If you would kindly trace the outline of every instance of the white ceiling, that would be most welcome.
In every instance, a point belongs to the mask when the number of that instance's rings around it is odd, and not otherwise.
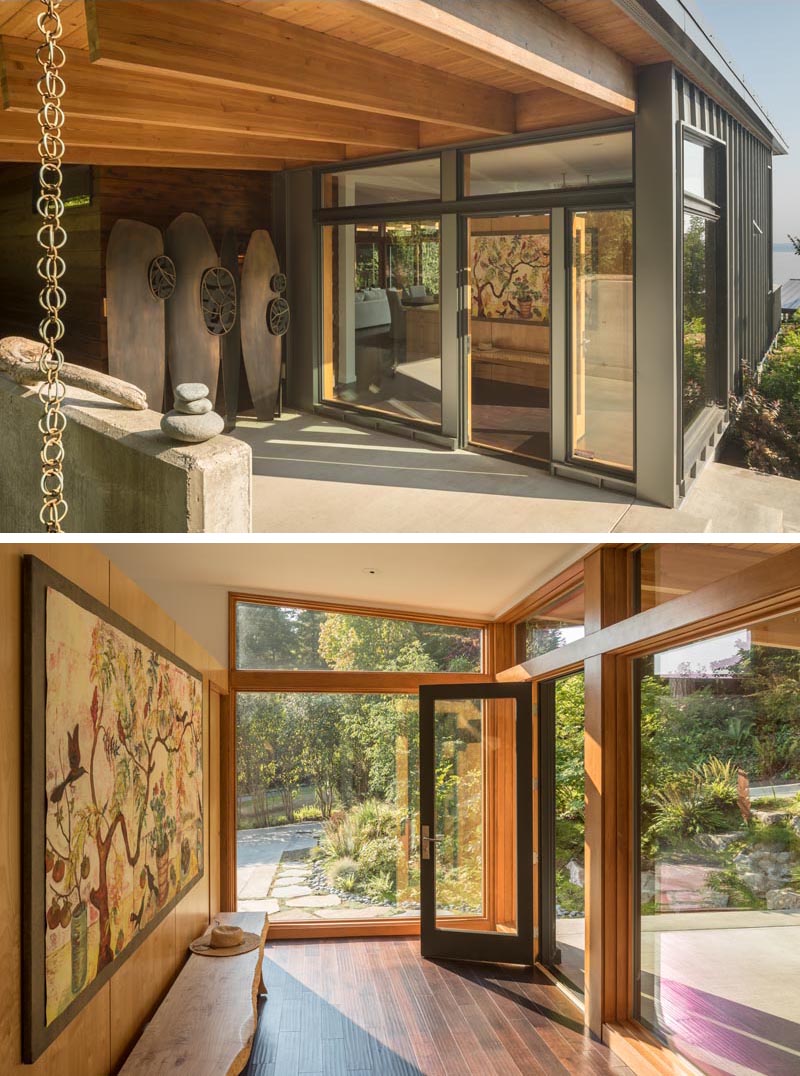
[[[104,543],[98,547],[223,664],[227,666],[227,591],[233,590],[293,597],[377,605],[402,611],[436,612],[446,615],[493,619],[581,556],[591,547],[584,544],[554,543],[335,543],[260,543],[184,542],[178,543]]]

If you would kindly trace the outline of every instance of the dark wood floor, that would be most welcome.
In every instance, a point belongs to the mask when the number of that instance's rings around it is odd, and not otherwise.
[[[472,1073],[488,1076],[531,1074],[622,1074],[630,1071],[584,1032],[581,1013],[545,975],[532,969],[426,961],[420,957],[418,938],[376,938],[302,942],[280,942],[267,945],[263,973],[270,995],[261,1012],[248,1074],[252,1076],[294,1076],[298,1074],[340,1074],[350,1076],[455,1076]]]

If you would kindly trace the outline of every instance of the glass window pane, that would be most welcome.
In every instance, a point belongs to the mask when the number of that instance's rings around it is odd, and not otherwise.
[[[236,668],[253,670],[464,672],[480,672],[482,631],[478,628],[455,626],[244,602],[236,604]]]
[[[799,1040],[800,1004],[797,932],[800,898],[800,615],[791,614],[653,655],[642,662],[639,687],[641,790],[639,818],[641,919],[638,925],[641,969],[640,1019],[703,1070],[729,1074],[752,1072],[776,1074],[796,1071],[796,1058],[786,1046]]]
[[[718,402],[715,375],[717,315],[716,256],[717,222],[691,213],[684,213],[683,264],[683,429],[687,429],[706,407]]]
[[[437,156],[425,159],[405,161],[392,164],[324,173],[322,177],[323,208],[347,207],[427,200],[440,200],[440,160]]]
[[[696,544],[687,546],[682,544],[645,545],[639,552],[640,597],[639,608],[645,610],[659,605],[759,563],[764,560],[787,551],[794,547],[788,544]]]
[[[688,138],[683,141],[684,163],[684,191],[688,194],[712,202],[717,202],[716,179],[716,165],[717,153],[714,148],[697,143]]]
[[[630,209],[579,212],[572,215],[571,320],[571,448],[574,459],[629,470],[633,470],[634,411],[633,256],[633,215]]]
[[[584,636],[584,585],[580,583],[541,608],[532,616],[518,626],[519,640],[520,660],[528,660],[559,648]]]
[[[384,222],[368,231],[363,225],[323,226],[324,398],[405,420],[437,426],[441,425],[440,221]]]
[[[483,891],[484,837],[483,831],[484,787],[483,760],[484,740],[483,701],[471,700],[438,700],[435,706],[435,760],[436,790],[434,824],[435,852],[435,901],[437,928],[448,929],[448,919],[462,916],[479,917],[484,915],[484,895]]]
[[[237,693],[237,890],[239,910],[268,911],[271,921],[335,921],[419,915],[419,769],[418,700],[416,695]]]
[[[584,991],[585,932],[585,846],[584,675],[580,673],[556,681],[555,778],[556,801],[555,846],[556,916],[556,941],[561,954],[558,969],[577,990]]]
[[[465,194],[471,196],[578,187],[632,182],[632,136],[630,132],[616,132],[553,142],[515,146],[466,154],[464,160]]]

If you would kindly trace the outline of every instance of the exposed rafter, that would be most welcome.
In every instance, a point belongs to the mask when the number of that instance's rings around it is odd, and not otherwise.
[[[174,0],[168,5],[150,0],[85,0],[91,61],[109,67],[184,78],[194,83],[241,88],[256,94],[278,94],[304,100],[414,119],[466,127],[490,133],[508,133],[514,130],[514,97],[510,93],[436,71],[434,66],[408,62],[374,50],[366,50],[327,35],[227,5],[223,33],[212,32],[220,17],[219,5],[206,0]]]
[[[116,119],[190,131],[214,131],[258,137],[285,138],[411,150],[418,146],[418,125],[415,121],[283,98],[197,84],[188,89],[185,81],[164,75],[154,76],[129,70],[122,80],[115,70],[91,63],[87,52],[77,49],[66,49],[69,78],[69,117]],[[5,37],[0,38],[0,81],[4,108],[35,113],[39,106],[35,87],[40,71],[29,41]]]

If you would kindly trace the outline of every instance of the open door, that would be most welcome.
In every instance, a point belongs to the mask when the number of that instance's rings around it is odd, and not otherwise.
[[[421,953],[428,957],[525,964],[533,964],[532,693],[531,684],[499,684],[435,685],[420,687],[420,851]]]

